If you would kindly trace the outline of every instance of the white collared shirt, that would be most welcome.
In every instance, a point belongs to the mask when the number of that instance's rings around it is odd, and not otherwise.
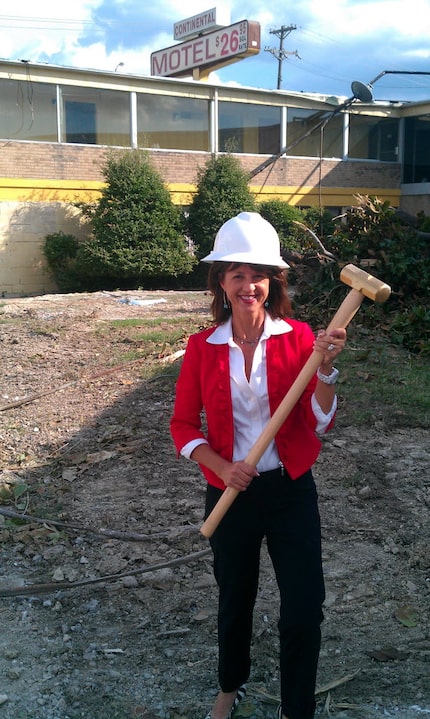
[[[249,383],[245,373],[245,365],[243,353],[233,339],[231,318],[223,324],[218,326],[206,341],[212,344],[229,344],[230,380],[234,425],[235,429],[234,436],[233,461],[243,460],[269,421],[270,413],[267,383],[266,360],[266,343],[269,336],[289,332],[293,329],[286,321],[278,319],[273,320],[266,312],[263,332],[254,352]],[[331,421],[336,410],[337,402],[335,397],[330,412],[325,414],[313,394],[311,400],[312,408],[317,421],[316,433],[323,433]],[[280,461],[275,442],[273,439],[257,464],[257,468],[260,472],[274,469],[279,466]],[[187,443],[181,450],[182,455],[189,458],[195,448],[206,441],[200,438]]]

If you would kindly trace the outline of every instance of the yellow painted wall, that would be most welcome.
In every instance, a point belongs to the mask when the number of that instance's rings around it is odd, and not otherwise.
[[[97,200],[105,183],[95,181],[77,182],[73,181],[0,178],[0,202],[11,201],[36,203],[45,202],[73,203],[79,201],[89,202]],[[250,185],[250,190],[256,197],[257,201],[261,202],[271,199],[278,199],[288,202],[293,205],[317,205],[321,202],[321,206],[346,206],[354,203],[356,194],[364,195],[369,192],[369,188],[359,187],[325,187],[320,194],[319,188],[312,186],[278,186],[272,185],[254,186]],[[190,183],[167,183],[170,193],[175,204],[188,205],[191,201],[196,186]],[[400,189],[386,188],[372,188],[371,194],[376,196],[383,200],[389,200],[393,205],[398,206],[400,199]]]

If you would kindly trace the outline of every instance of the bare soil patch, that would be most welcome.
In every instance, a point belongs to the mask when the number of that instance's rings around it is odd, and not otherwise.
[[[185,339],[151,353],[134,328],[112,325],[114,319],[151,318],[157,322],[199,327],[208,321],[209,298],[203,293],[162,291],[58,295],[4,300],[0,309],[0,344],[2,367],[0,386],[0,509],[24,513],[40,519],[11,524],[10,518],[0,514],[0,590],[12,595],[0,597],[0,719],[203,719],[216,692],[216,593],[207,541],[199,535],[205,486],[197,466],[176,457],[168,428],[173,399],[175,352],[185,347]],[[318,717],[369,719],[388,717],[407,719],[430,716],[430,473],[430,430],[420,427],[396,427],[375,396],[375,421],[364,428],[354,425],[354,406],[341,407],[336,428],[323,439],[323,450],[315,468],[322,518],[327,597],[319,678]],[[277,623],[278,599],[273,573],[265,552],[254,627],[254,661],[248,696],[237,716],[274,718],[279,696]],[[147,367],[158,365],[162,374],[148,380]]]

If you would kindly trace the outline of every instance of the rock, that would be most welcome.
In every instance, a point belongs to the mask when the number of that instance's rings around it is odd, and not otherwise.
[[[124,587],[129,588],[134,588],[139,586],[138,580],[137,580],[135,576],[127,576],[122,579],[122,583]]]

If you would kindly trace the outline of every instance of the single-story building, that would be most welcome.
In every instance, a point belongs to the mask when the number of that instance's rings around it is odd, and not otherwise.
[[[413,103],[366,101],[314,94],[226,86],[189,80],[77,69],[23,61],[0,61],[0,145],[0,292],[3,296],[40,294],[57,290],[45,264],[42,251],[45,235],[62,230],[79,236],[82,229],[74,201],[95,199],[103,185],[102,165],[108,148],[146,148],[176,202],[187,207],[195,189],[197,173],[211,155],[227,152],[236,154],[250,175],[250,187],[260,201],[276,197],[302,207],[316,205],[338,211],[354,203],[355,194],[375,195],[412,214],[422,211],[430,215],[430,101]]]

